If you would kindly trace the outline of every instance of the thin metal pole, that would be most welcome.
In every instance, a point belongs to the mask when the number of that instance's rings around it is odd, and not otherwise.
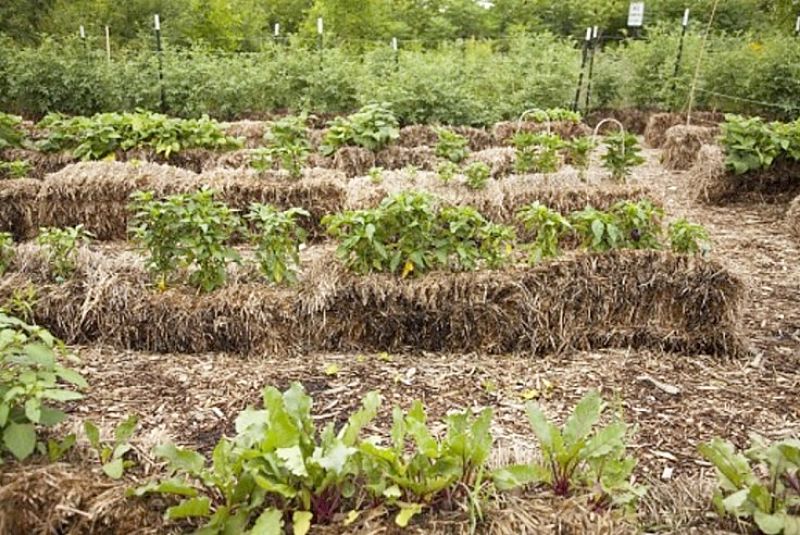
[[[164,82],[163,69],[163,53],[161,37],[160,19],[158,13],[154,17],[154,25],[156,41],[156,46],[158,61],[158,76],[160,92],[160,109],[163,114],[166,110],[166,103]]]
[[[110,35],[110,31],[109,26],[105,26],[105,36],[106,46],[107,60],[109,64],[111,61],[111,52]]]
[[[588,27],[586,33],[585,39],[582,48],[582,57],[580,71],[573,106],[573,111],[577,112],[578,110],[580,95],[585,75],[585,70],[588,57],[588,49],[592,34],[592,28]]]
[[[591,95],[594,60],[598,41],[598,26],[594,26],[592,32],[592,42],[590,46],[590,53],[588,77],[585,104],[585,113],[588,114],[589,110]]]
[[[677,78],[679,73],[684,47],[685,37],[687,32],[690,10],[687,8],[684,13],[682,24],[682,29],[673,75],[672,93],[674,95],[677,88]]]

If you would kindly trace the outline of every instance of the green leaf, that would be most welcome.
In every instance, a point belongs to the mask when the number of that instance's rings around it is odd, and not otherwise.
[[[768,514],[757,509],[753,514],[754,521],[762,532],[766,535],[777,535],[783,532],[785,524],[785,513]]]
[[[124,460],[120,457],[119,457],[103,465],[102,469],[105,474],[112,479],[120,479],[124,472]]]
[[[36,445],[36,432],[34,424],[20,424],[12,422],[8,424],[3,433],[3,441],[7,449],[20,461],[25,459],[33,453]]]
[[[311,525],[311,521],[313,517],[313,513],[306,511],[295,511],[293,514],[293,535],[305,535],[309,532]]]
[[[497,489],[501,491],[509,490],[535,483],[545,482],[549,481],[550,477],[549,471],[545,468],[534,464],[519,464],[515,465],[511,465],[494,470],[491,475]]]
[[[403,528],[407,527],[409,522],[415,515],[419,514],[422,510],[421,504],[415,503],[410,503],[406,504],[400,504],[400,510],[395,518],[395,522],[399,527]]]
[[[67,401],[79,400],[83,398],[83,395],[78,392],[60,389],[50,389],[42,391],[42,397],[56,401],[66,402]]]
[[[171,494],[190,497],[198,496],[195,488],[176,478],[169,479],[151,483],[134,489],[132,493],[135,496],[140,497],[150,493]]]
[[[155,455],[168,461],[170,470],[187,472],[192,475],[198,475],[202,472],[205,465],[205,458],[200,454],[190,449],[178,448],[173,444],[170,443],[157,446],[154,451]]]
[[[270,507],[262,512],[257,519],[249,535],[283,535],[283,513],[279,510]]]
[[[207,517],[210,513],[210,501],[208,497],[203,496],[188,499],[175,506],[168,508],[166,512],[166,518],[170,520],[175,520],[187,518],[202,517]]]
[[[129,417],[118,425],[115,430],[115,440],[118,445],[126,442],[132,437],[138,422],[138,415],[130,415]]]
[[[73,370],[68,368],[58,367],[56,370],[56,374],[62,379],[67,382],[72,384],[79,388],[88,388],[88,382],[84,379],[82,375],[77,372]]]
[[[92,447],[98,450],[101,448],[100,435],[99,429],[97,427],[92,421],[86,420],[84,423],[84,430],[87,437]]]
[[[276,454],[284,463],[286,468],[294,475],[298,477],[307,477],[308,474],[303,453],[299,446],[292,446],[294,447],[277,449]]]
[[[555,425],[549,422],[539,407],[531,401],[526,406],[528,418],[531,426],[543,450],[553,453],[557,453],[563,449],[563,443],[560,432]]]
[[[25,401],[25,415],[28,420],[33,423],[39,423],[41,415],[41,403],[39,399],[35,398],[31,398]]]
[[[55,355],[50,347],[40,344],[27,344],[24,348],[25,353],[34,363],[47,369],[52,369],[55,365]]]
[[[601,414],[603,407],[602,399],[597,391],[593,390],[583,397],[565,423],[563,430],[563,437],[565,445],[569,447],[588,436]]]
[[[55,409],[50,408],[46,406],[42,406],[41,409],[40,421],[40,425],[47,427],[53,426],[58,424],[65,420],[67,416],[63,411]]]

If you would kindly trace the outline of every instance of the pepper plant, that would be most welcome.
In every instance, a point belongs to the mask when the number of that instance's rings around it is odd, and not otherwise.
[[[387,103],[378,104],[374,103],[363,106],[358,112],[346,117],[338,117],[332,121],[320,147],[320,152],[325,156],[331,156],[340,148],[344,146],[359,146],[375,152],[383,148],[399,137],[398,122]]]
[[[636,136],[630,133],[616,132],[605,137],[605,142],[607,146],[607,150],[603,157],[603,166],[610,171],[612,179],[621,182],[625,182],[630,175],[633,168],[644,163],[645,159],[640,155],[641,149],[638,143]]]
[[[475,162],[468,166],[464,169],[465,179],[465,184],[471,189],[478,190],[485,189],[487,183],[491,175],[491,171],[488,165],[482,162]]]
[[[307,116],[304,114],[300,116],[287,116],[273,123],[264,138],[267,144],[265,148],[258,149],[251,166],[260,171],[272,168],[277,163],[288,172],[293,179],[299,179],[302,175],[302,170],[308,159],[311,148],[307,132]]]
[[[66,350],[63,344],[43,328],[31,325],[0,312],[0,439],[0,454],[7,451],[19,460],[24,460],[37,450],[44,454],[59,447],[55,441],[48,446],[38,439],[38,432],[43,427],[52,427],[67,418],[64,412],[52,406],[52,402],[59,403],[78,400],[83,397],[79,390],[89,387],[80,374],[65,364],[77,362]],[[69,440],[61,446],[67,449]]]
[[[592,138],[588,136],[581,136],[565,142],[564,147],[569,161],[578,171],[580,180],[585,181],[586,172],[590,165],[590,159],[592,151],[596,148],[596,144]]]
[[[74,227],[56,228],[41,228],[35,242],[43,247],[54,278],[58,282],[63,282],[73,275],[77,267],[77,255],[79,246],[89,242],[92,234],[85,230],[82,224]]]
[[[654,205],[647,198],[637,201],[619,201],[612,206],[610,211],[617,217],[617,223],[623,234],[624,238],[622,246],[627,248],[638,249],[660,249],[661,221],[664,215],[663,209]]]
[[[559,255],[559,240],[573,228],[567,219],[558,212],[551,209],[537,201],[521,209],[517,214],[517,219],[522,222],[526,229],[534,233],[535,237],[530,247],[528,263],[535,264],[546,258],[552,258]]]
[[[28,176],[33,169],[32,165],[27,160],[15,160],[7,162],[0,160],[0,178],[24,178]]]
[[[249,232],[249,238],[256,248],[256,254],[262,274],[270,281],[279,284],[286,282],[293,283],[297,281],[296,273],[299,265],[299,256],[300,244],[305,241],[306,233],[296,222],[297,217],[309,217],[309,213],[301,208],[294,208],[284,211],[280,211],[273,206],[253,202],[246,217],[252,223],[252,228]]]
[[[514,166],[517,173],[550,173],[558,171],[560,165],[559,150],[564,146],[564,141],[556,134],[519,132],[512,139],[516,156]]]
[[[710,237],[707,230],[701,225],[692,223],[684,218],[681,218],[669,224],[668,232],[671,248],[673,252],[680,254],[701,254],[705,255],[710,249]]]

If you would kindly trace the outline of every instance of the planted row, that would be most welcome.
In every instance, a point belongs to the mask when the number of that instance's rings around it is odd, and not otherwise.
[[[769,169],[779,160],[784,159],[796,162],[800,161],[800,120],[789,123],[775,122],[766,122],[759,117],[746,117],[735,115],[726,115],[726,121],[721,125],[722,131],[721,142],[726,155],[725,163],[727,168],[737,174]]]

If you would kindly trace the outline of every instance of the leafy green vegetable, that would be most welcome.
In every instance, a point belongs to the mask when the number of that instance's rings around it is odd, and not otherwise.
[[[329,129],[324,138],[319,150],[323,155],[328,156],[333,155],[340,147],[349,145],[362,147],[375,152],[383,148],[399,137],[398,121],[392,112],[389,105],[385,103],[380,104],[373,103],[364,106],[357,112],[345,118],[339,117],[329,124]]]
[[[558,257],[559,251],[558,247],[560,239],[573,228],[568,220],[559,213],[537,202],[522,208],[517,214],[517,219],[523,223],[526,229],[535,233],[534,243],[530,244],[529,263],[534,264],[546,258]]]
[[[464,160],[469,153],[468,140],[464,137],[446,128],[436,128],[438,139],[435,149],[435,153],[437,157],[443,158],[453,163],[457,164]]]
[[[36,239],[37,244],[43,247],[46,253],[48,263],[57,282],[63,282],[73,274],[77,268],[77,259],[78,247],[88,242],[93,235],[85,230],[81,224],[74,227],[58,228],[41,228]]]
[[[262,274],[270,281],[279,284],[286,282],[294,283],[297,279],[296,274],[299,264],[299,245],[305,241],[306,232],[295,223],[298,216],[308,217],[309,213],[299,208],[294,208],[281,212],[274,207],[269,205],[253,203],[246,217],[252,223],[254,228],[249,233],[250,242],[256,245],[256,254]]]
[[[605,137],[605,142],[607,146],[607,150],[603,157],[603,166],[610,171],[612,179],[617,181],[624,182],[631,173],[633,168],[644,163],[645,159],[640,154],[641,149],[638,143],[636,136],[630,133],[616,132]]]

